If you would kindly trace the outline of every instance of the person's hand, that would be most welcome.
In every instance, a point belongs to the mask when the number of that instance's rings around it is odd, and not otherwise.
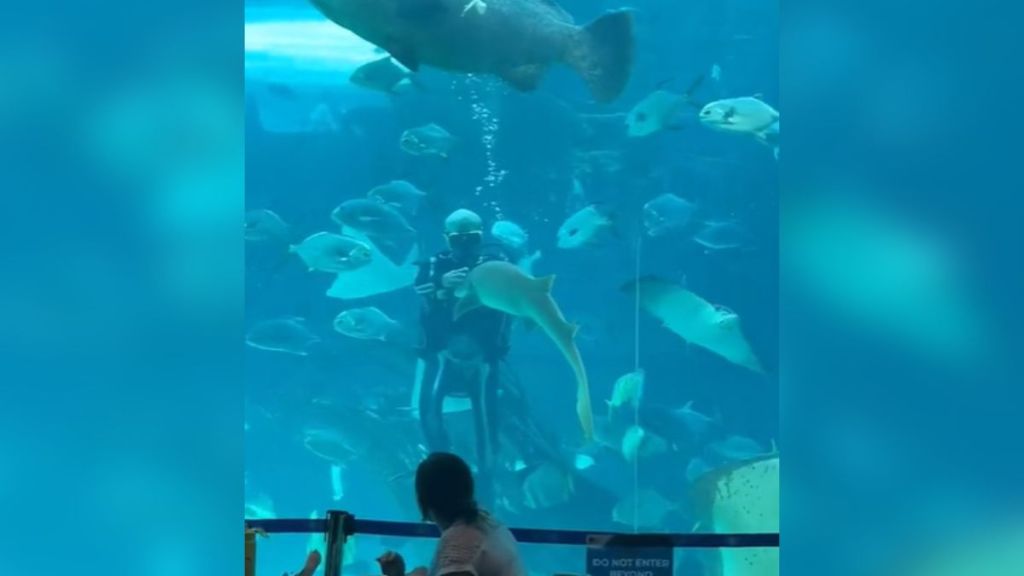
[[[321,562],[321,556],[319,552],[313,549],[308,555],[305,563],[303,569],[295,574],[295,576],[313,576]],[[286,572],[284,576],[288,576]]]
[[[376,559],[380,566],[383,576],[405,576],[405,563],[404,559],[399,553],[392,551],[388,551]]]
[[[468,268],[461,268],[459,269],[453,270],[445,274],[442,278],[442,284],[444,288],[451,289],[461,287],[466,281],[469,270]]]

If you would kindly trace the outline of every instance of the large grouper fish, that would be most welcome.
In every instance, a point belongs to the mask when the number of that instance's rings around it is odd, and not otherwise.
[[[552,0],[486,0],[486,10],[466,10],[468,0],[310,0],[328,19],[383,49],[412,72],[425,65],[456,72],[497,75],[519,90],[528,91],[535,89],[549,66],[554,63],[566,63],[584,78],[595,101],[611,102],[622,92],[630,77],[634,48],[633,14],[627,9],[609,12],[585,26],[577,26],[570,15]]]

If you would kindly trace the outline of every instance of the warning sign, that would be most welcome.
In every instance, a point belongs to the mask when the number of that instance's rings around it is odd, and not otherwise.
[[[586,576],[673,576],[673,548],[669,545],[661,545],[660,538],[640,535],[593,535],[588,537]]]

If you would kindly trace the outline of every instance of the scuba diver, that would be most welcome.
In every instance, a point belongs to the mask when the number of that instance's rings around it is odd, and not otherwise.
[[[499,440],[498,401],[502,370],[501,365],[509,350],[510,316],[483,306],[466,314],[457,321],[453,319],[454,304],[458,301],[457,291],[463,286],[471,269],[484,262],[507,259],[498,247],[493,249],[483,243],[483,224],[479,214],[460,208],[445,219],[445,237],[448,249],[423,262],[414,286],[423,299],[421,314],[421,343],[414,394],[427,447],[432,453],[449,451],[449,439],[443,423],[443,408],[446,397],[469,397],[473,413],[481,496],[490,494],[492,469]]]

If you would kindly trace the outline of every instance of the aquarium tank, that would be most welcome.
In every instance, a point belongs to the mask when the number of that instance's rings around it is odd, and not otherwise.
[[[326,510],[343,510],[363,519],[421,522],[413,486],[416,465],[431,451],[453,451],[472,465],[481,503],[509,527],[607,533],[778,532],[778,161],[779,155],[778,4],[756,0],[422,0],[245,1],[246,298],[245,518],[323,518]],[[778,551],[675,550],[676,574],[765,576],[778,573]],[[344,574],[379,574],[375,559],[386,550],[401,551],[411,568],[428,562],[435,541],[356,535],[345,546]],[[299,568],[307,550],[324,546],[322,535],[273,534],[260,541],[257,574],[277,574]],[[585,574],[581,547],[528,544],[521,551],[529,574]]]

